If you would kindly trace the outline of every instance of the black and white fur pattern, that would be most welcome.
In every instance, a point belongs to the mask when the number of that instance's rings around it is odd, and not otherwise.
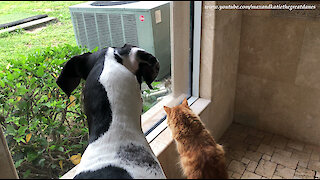
[[[127,44],[120,48],[106,48],[93,53],[87,53],[71,58],[65,65],[57,81],[58,86],[69,96],[78,85],[81,78],[86,80],[85,86],[83,92],[84,109],[87,116],[89,129],[89,144],[84,153],[76,172],[75,178],[166,178],[159,162],[153,153],[142,131],[141,126],[142,101],[141,94],[141,83],[143,79],[148,84],[150,88],[159,71],[159,63],[156,58],[142,49]]]

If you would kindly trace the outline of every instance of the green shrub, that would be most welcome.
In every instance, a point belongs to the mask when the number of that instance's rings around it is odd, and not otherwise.
[[[80,96],[83,82],[73,93],[75,103],[71,102],[60,88],[56,85],[56,78],[60,73],[65,62],[75,55],[81,54],[85,50],[68,45],[54,47],[49,47],[37,50],[32,54],[20,57],[16,60],[12,60],[0,73],[0,115],[3,116],[0,120],[11,153],[20,178],[58,178],[69,170],[75,165],[70,161],[70,156],[80,153],[82,154],[87,145],[88,133],[85,120],[85,116],[81,111],[80,102]]]
[[[56,78],[60,74],[65,62],[69,60],[72,56],[81,54],[88,50],[65,44],[67,45],[38,49],[33,53],[26,56],[22,55],[5,66],[0,74],[0,122],[7,140],[7,142],[20,178],[58,178],[71,169],[74,165],[72,158],[78,157],[74,155],[83,154],[88,142],[88,131],[86,119],[81,107],[81,92],[84,82],[83,80],[73,93],[69,100],[65,94],[56,84]],[[143,108],[144,113],[153,105],[155,100],[151,102],[145,101]],[[158,82],[153,82],[153,86],[157,89]],[[145,92],[150,94],[150,90],[146,89]]]

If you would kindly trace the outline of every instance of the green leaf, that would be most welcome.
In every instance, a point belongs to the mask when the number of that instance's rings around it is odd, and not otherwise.
[[[43,158],[39,160],[38,163],[41,167],[44,167],[45,163],[45,158],[44,160]]]
[[[56,148],[56,145],[53,145],[48,148],[51,150],[52,150]]]
[[[152,82],[152,86],[156,86],[160,84],[162,82],[158,81],[160,82]]]
[[[22,116],[19,120],[19,124],[22,125],[28,125],[28,121],[23,117]]]
[[[10,81],[5,82],[11,87],[14,87],[14,84]],[[8,80],[9,80],[9,79],[8,78]]]
[[[15,169],[16,168],[20,167],[21,163],[26,159],[21,159],[17,161],[16,161],[14,165],[15,165]]]
[[[23,174],[23,178],[26,179],[28,178],[31,172],[31,170],[30,169],[26,170],[27,171]]]
[[[88,143],[87,141],[83,141],[81,142],[80,143],[80,144],[85,145],[89,144]]]
[[[97,51],[98,51],[99,47],[98,46],[94,48],[91,52],[93,53]]]
[[[48,143],[47,139],[43,137],[39,139],[40,145],[44,147],[47,147]]]
[[[8,74],[7,77],[8,80],[12,81],[14,78],[12,74]]]
[[[38,157],[38,153],[37,153],[33,151],[29,151],[27,154],[27,160],[28,162],[32,162],[34,160]]]
[[[0,85],[3,89],[5,87],[5,83],[1,80],[0,81]]]
[[[18,130],[18,135],[20,135],[20,136],[26,133],[24,132],[26,131],[28,127],[26,126],[21,126]]]
[[[60,152],[64,152],[64,148],[60,146],[57,150],[62,151]]]
[[[24,142],[22,143],[26,143],[23,136],[19,136],[21,137],[16,137],[12,138],[15,139],[17,143]]]
[[[39,68],[36,73],[38,75],[36,76],[42,77],[44,74],[44,68],[43,67],[39,67]]]
[[[17,79],[19,77],[19,73],[17,72],[13,72],[12,75],[14,79]]]
[[[78,149],[82,148],[82,145],[75,144],[70,146],[74,149]]]
[[[15,136],[16,132],[16,131],[12,125],[7,125],[6,130],[7,132],[5,133],[9,133],[7,134],[11,135]]]
[[[66,127],[64,126],[60,126],[57,130],[58,133],[63,134],[67,131],[65,131],[66,129]]]

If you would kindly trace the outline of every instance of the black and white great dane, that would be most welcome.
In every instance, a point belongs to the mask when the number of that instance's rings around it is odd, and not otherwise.
[[[141,126],[142,101],[141,94],[141,84],[144,80],[148,86],[152,88],[151,84],[155,79],[159,71],[159,62],[154,56],[142,49],[125,43],[124,47],[114,48],[111,47],[102,49],[94,53],[85,53],[71,58],[64,66],[61,73],[57,79],[58,86],[69,96],[79,84],[81,79],[86,80],[83,95],[84,109],[87,119],[89,130],[89,143],[84,153],[76,171],[75,178],[166,178],[158,160],[152,151],[142,131]]]

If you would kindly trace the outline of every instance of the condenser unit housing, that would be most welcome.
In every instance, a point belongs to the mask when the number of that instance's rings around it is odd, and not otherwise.
[[[159,80],[171,73],[170,72],[171,57],[170,52],[170,3],[167,1],[92,1],[80,4],[69,6],[76,39],[78,46],[85,47],[91,50],[97,47],[101,48],[108,47],[122,47],[126,42],[144,49],[154,55],[160,61],[160,71],[157,79]]]

